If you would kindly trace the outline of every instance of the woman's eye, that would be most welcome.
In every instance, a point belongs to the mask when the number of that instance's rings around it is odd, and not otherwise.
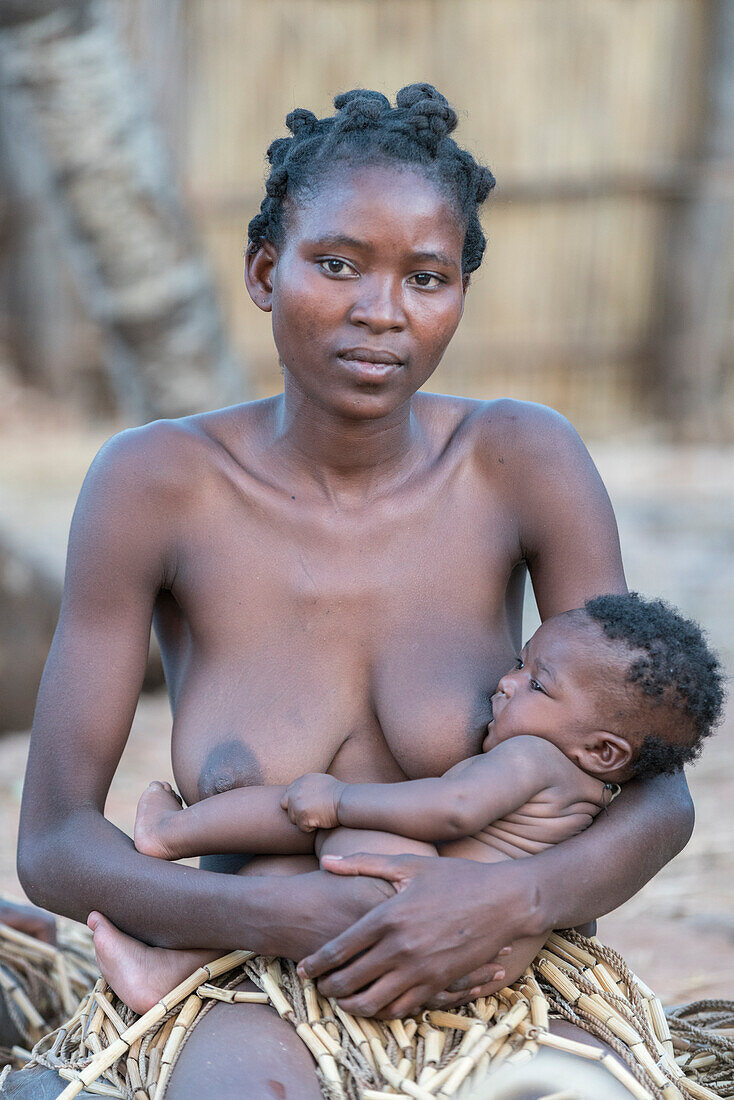
[[[326,273],[337,276],[342,275],[352,276],[356,275],[355,269],[344,260],[333,258],[328,258],[323,260],[319,261],[319,265]]]
[[[535,679],[531,679],[530,684],[531,690],[537,691],[544,692],[543,686]]]
[[[520,670],[524,668],[524,664],[523,660],[519,657],[518,656],[515,660],[515,665],[516,669]]]
[[[416,285],[422,288],[431,288],[435,286],[442,285],[442,281],[437,275],[426,272],[420,272],[410,277],[414,280]]]

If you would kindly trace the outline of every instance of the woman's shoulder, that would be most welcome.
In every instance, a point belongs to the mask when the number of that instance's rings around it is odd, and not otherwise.
[[[101,446],[91,465],[89,474],[109,481],[124,480],[135,483],[140,491],[148,491],[186,479],[189,469],[187,458],[194,458],[196,452],[203,444],[203,434],[193,416],[174,419],[161,419],[123,429],[113,435]]]
[[[180,482],[190,488],[193,474],[201,475],[207,465],[207,459],[223,451],[229,451],[238,443],[243,446],[259,430],[272,402],[268,399],[175,418],[163,418],[138,426],[126,428],[109,438],[98,452],[93,464],[126,473],[145,473],[147,480],[154,479],[160,483]]]
[[[420,413],[429,418],[442,421],[450,434],[461,434],[470,444],[477,456],[499,466],[510,468],[534,466],[552,458],[555,464],[565,455],[572,461],[589,455],[577,432],[565,417],[554,409],[541,404],[509,398],[485,400],[458,397],[453,395],[422,393],[418,394]]]

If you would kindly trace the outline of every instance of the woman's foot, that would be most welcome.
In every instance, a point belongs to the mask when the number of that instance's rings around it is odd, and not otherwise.
[[[125,934],[99,913],[91,912],[86,922],[93,933],[96,958],[102,975],[117,995],[135,1012],[143,1014],[200,966],[218,957],[218,952],[202,950],[173,950],[151,947]]]
[[[161,859],[172,860],[179,858],[174,849],[171,836],[171,826],[175,817],[182,809],[181,802],[168,782],[152,781],[138,802],[134,830],[134,840],[136,848],[141,853]]]

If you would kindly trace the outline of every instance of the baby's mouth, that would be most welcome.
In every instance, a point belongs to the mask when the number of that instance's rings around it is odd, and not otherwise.
[[[492,723],[498,718],[507,702],[507,697],[500,691],[496,691],[490,700],[490,710],[491,714],[490,723]]]

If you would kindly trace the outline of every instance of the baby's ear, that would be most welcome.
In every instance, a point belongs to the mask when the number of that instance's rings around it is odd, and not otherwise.
[[[632,761],[633,751],[629,742],[618,734],[602,730],[597,730],[588,735],[583,746],[578,755],[580,766],[589,773],[599,775],[626,770]]]

